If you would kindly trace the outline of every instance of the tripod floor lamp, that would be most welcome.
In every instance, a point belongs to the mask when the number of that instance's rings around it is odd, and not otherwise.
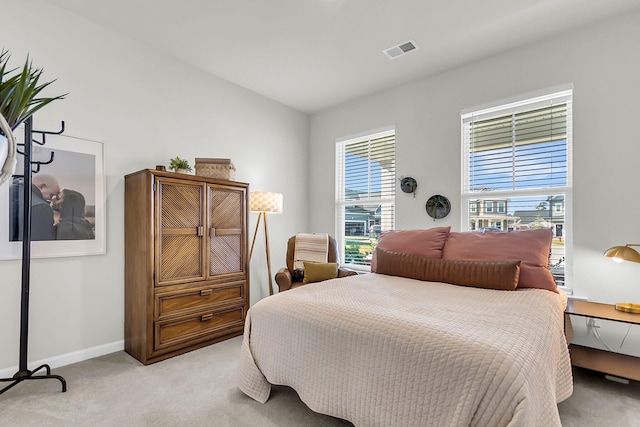
[[[281,193],[267,192],[250,192],[250,212],[259,214],[255,229],[250,251],[249,259],[251,259],[258,230],[261,218],[263,219],[266,256],[269,284],[269,295],[273,295],[273,289],[270,256],[268,233],[267,213],[278,214],[282,213],[283,207],[283,196]]]

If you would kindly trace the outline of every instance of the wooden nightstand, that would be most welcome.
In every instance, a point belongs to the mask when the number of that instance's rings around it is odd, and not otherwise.
[[[594,370],[621,377],[640,381],[640,358],[632,356],[572,344],[569,346],[572,365]],[[614,305],[574,300],[569,300],[567,305],[566,314],[626,323],[640,325],[640,314],[629,313],[616,310]]]

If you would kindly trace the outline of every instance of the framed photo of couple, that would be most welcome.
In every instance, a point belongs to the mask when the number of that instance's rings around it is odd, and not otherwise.
[[[103,143],[64,135],[46,135],[45,145],[32,144],[32,161],[44,162],[38,167],[33,167],[31,194],[31,258],[80,256],[104,254],[106,250],[105,189]],[[22,258],[23,201],[24,197],[23,166],[24,156],[18,155],[16,169],[13,176],[0,186],[0,260]],[[24,141],[24,132],[21,127],[13,132],[19,145]],[[34,132],[34,139],[40,140],[40,135]]]

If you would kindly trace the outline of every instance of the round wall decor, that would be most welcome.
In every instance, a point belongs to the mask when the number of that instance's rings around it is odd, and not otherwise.
[[[451,204],[448,198],[444,196],[440,195],[434,195],[429,198],[426,203],[426,211],[428,215],[434,219],[440,219],[446,217],[450,213],[451,209]]]
[[[410,177],[402,177],[400,181],[400,186],[401,190],[405,193],[414,193],[414,198],[415,196],[415,192],[417,188],[417,182],[414,178]]]

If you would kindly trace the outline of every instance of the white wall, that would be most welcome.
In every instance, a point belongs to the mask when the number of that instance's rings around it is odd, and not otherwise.
[[[566,83],[574,83],[574,294],[597,302],[640,301],[640,264],[615,264],[601,255],[609,246],[640,242],[640,194],[637,174],[640,151],[637,113],[640,108],[640,58],[637,47],[640,36],[640,12],[610,20],[514,51],[490,58],[429,78],[389,90],[313,115],[311,122],[310,224],[312,228],[334,230],[334,185],[327,185],[328,178],[334,171],[334,148],[336,138],[390,125],[396,125],[397,174],[415,177],[418,182],[417,198],[398,191],[396,227],[402,229],[448,225],[460,229],[459,198],[461,185],[460,136],[460,110]],[[426,214],[424,205],[428,197],[437,193],[450,197],[453,205],[453,214],[435,223]],[[640,354],[640,330],[635,329],[627,340],[622,351]],[[619,344],[621,331],[608,329],[611,342]],[[592,342],[578,327],[576,341]]]
[[[67,122],[66,134],[104,142],[105,151],[107,212],[107,254],[87,257],[40,259],[32,260],[29,361],[35,361],[78,352],[74,357],[81,358],[106,346],[105,352],[122,345],[123,336],[124,254],[123,191],[125,174],[160,164],[168,165],[169,159],[178,155],[191,161],[196,157],[230,157],[237,168],[237,180],[251,183],[251,189],[284,192],[285,210],[283,215],[269,217],[273,270],[284,264],[287,237],[307,229],[308,224],[307,175],[309,120],[308,116],[225,81],[176,62],[137,43],[38,0],[24,2],[4,2],[2,8],[3,22],[0,28],[2,46],[11,51],[14,65],[20,66],[28,53],[36,66],[45,68],[44,80],[57,79],[48,95],[70,92],[67,99],[53,103],[34,116],[37,129],[58,129],[60,119]],[[21,261],[0,261],[0,373],[7,374],[18,364]],[[263,235],[259,234],[254,253],[251,272],[251,301],[255,302],[268,294]],[[251,215],[251,235],[257,215]],[[8,201],[0,201],[0,209],[6,209]]]

